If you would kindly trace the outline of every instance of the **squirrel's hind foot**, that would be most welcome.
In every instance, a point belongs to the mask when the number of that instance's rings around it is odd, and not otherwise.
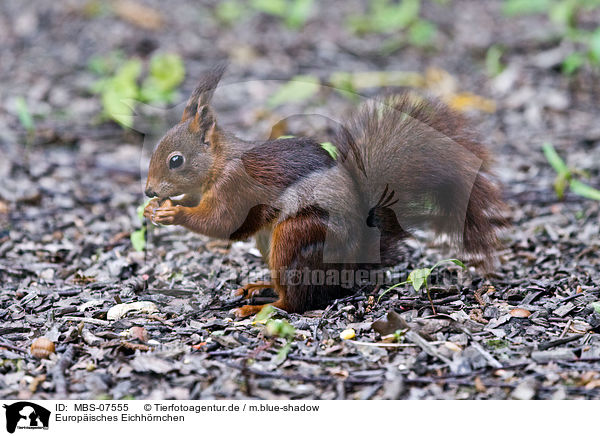
[[[276,301],[272,303],[267,304],[253,305],[245,305],[234,310],[233,313],[236,317],[243,318],[256,314],[262,310],[266,306],[271,305],[275,307],[289,312],[290,311],[285,301],[280,298]]]

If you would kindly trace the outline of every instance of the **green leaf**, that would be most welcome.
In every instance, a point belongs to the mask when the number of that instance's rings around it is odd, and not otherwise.
[[[532,14],[539,13],[543,13],[547,11],[551,4],[550,0],[505,0],[502,6],[502,12],[506,15],[510,16]]]
[[[600,190],[594,188],[580,181],[576,180],[571,180],[570,185],[569,185],[572,192],[582,197],[594,200],[600,201]]]
[[[394,32],[400,30],[405,29],[419,19],[419,15],[421,0],[403,0],[398,3],[387,0],[371,0],[368,14],[350,16],[347,23],[351,30],[357,33],[373,32],[386,33]],[[416,40],[423,41],[420,37],[425,38],[425,32],[431,29],[420,28],[415,29],[415,35]]]
[[[365,71],[352,73],[346,72],[336,72],[331,74],[329,80],[333,86],[344,88],[352,92],[359,90],[382,87],[423,87],[425,83],[422,76],[417,73],[405,71]]]
[[[285,24],[290,28],[294,29],[298,29],[304,26],[310,15],[312,11],[314,0],[294,0],[291,7],[285,17]]]
[[[354,101],[358,101],[359,97],[353,85],[353,77],[351,73],[347,72],[336,72],[331,74],[329,78],[329,82],[334,89],[347,99]]]
[[[458,266],[459,266],[464,269],[466,269],[466,267],[463,262],[457,259],[452,258],[450,259],[445,259],[438,262],[431,268],[432,271],[439,266],[445,263],[453,263]]]
[[[137,215],[141,222],[144,223],[144,210],[151,200],[151,199],[147,198],[142,204],[137,207],[136,212]]]
[[[445,261],[451,262],[458,266],[459,266],[464,269],[466,269],[466,267],[463,262],[457,259],[448,259]]]
[[[252,8],[260,12],[281,17],[285,15],[287,6],[285,0],[252,0],[250,4]]]
[[[126,127],[131,127],[133,123],[133,108],[124,101],[138,98],[139,90],[137,83],[137,79],[141,72],[142,66],[140,61],[136,59],[132,59],[125,63],[117,72],[113,77],[105,81],[103,86],[101,99],[102,101],[104,114]]]
[[[285,320],[277,319],[270,319],[267,322],[266,327],[267,335],[272,336],[280,337],[286,339],[292,339],[295,335],[296,331],[294,327]]]
[[[558,198],[558,199],[562,199],[564,196],[565,191],[569,184],[569,178],[563,173],[557,175],[555,179],[553,184],[555,192]]]
[[[160,53],[153,56],[150,62],[150,73],[144,82],[141,89],[140,97],[143,101],[151,103],[154,102],[160,103],[172,101],[174,96],[173,90],[182,82],[185,76],[185,66],[180,56],[172,53]]]
[[[171,53],[155,54],[150,61],[150,79],[151,77],[162,90],[173,90],[182,82],[185,76],[185,67],[183,61],[179,55]]]
[[[486,52],[485,64],[487,72],[489,76],[494,77],[498,75],[503,71],[505,67],[502,63],[501,60],[504,50],[498,45],[492,45]]]
[[[562,0],[553,4],[549,10],[548,15],[552,21],[560,25],[566,26],[570,26],[573,21],[578,4],[578,0]]]
[[[123,81],[124,82],[129,82],[137,80],[142,70],[142,65],[140,60],[136,59],[129,59],[123,66],[119,68],[115,76],[117,82]]]
[[[337,160],[338,155],[338,151],[336,147],[330,142],[324,142],[320,144],[331,156],[334,160]]]
[[[432,23],[428,21],[424,20],[418,20],[409,27],[408,35],[410,41],[413,45],[421,47],[426,46],[430,44],[437,31],[436,26]]]
[[[592,302],[591,305],[595,312],[600,313],[600,301],[596,301],[598,302]]]
[[[287,342],[278,352],[271,361],[277,365],[279,365],[285,361],[289,352],[291,349],[291,343]]]
[[[590,38],[588,47],[590,59],[594,64],[600,64],[600,27],[598,27],[593,33]]]
[[[563,61],[562,66],[562,73],[567,76],[569,76],[573,74],[581,68],[585,62],[585,58],[581,53],[577,52],[573,52],[568,55]]]
[[[35,124],[33,119],[30,113],[26,101],[22,96],[17,97],[15,102],[16,104],[17,115],[20,123],[29,133],[35,130]]]
[[[401,29],[406,27],[414,21],[418,19],[420,8],[420,0],[404,0],[395,7],[390,6],[380,9],[379,19],[383,21],[384,25],[384,29],[389,30]]]
[[[273,307],[273,306],[268,305],[263,307],[259,313],[255,316],[255,321],[258,322],[264,322],[271,318],[271,317],[276,311]]]
[[[137,251],[142,251],[145,249],[146,243],[146,230],[144,226],[143,228],[135,231],[131,233],[130,238],[133,248]]]
[[[550,164],[558,174],[570,175],[570,171],[566,164],[558,154],[551,143],[545,142],[542,147],[544,155]]]
[[[491,339],[487,341],[488,348],[489,347],[495,349],[499,349],[508,347],[509,343],[505,340],[501,339]]]
[[[302,102],[309,99],[319,91],[320,83],[319,79],[313,76],[305,75],[299,75],[294,77],[287,83],[280,87],[275,94],[270,97],[267,103],[269,107],[273,108],[285,103],[296,102]]]
[[[133,123],[133,109],[123,102],[124,97],[122,96],[129,94],[126,92],[121,92],[109,85],[103,92],[101,98],[103,106],[103,111],[105,115],[125,127],[132,127]]]
[[[215,15],[219,21],[225,24],[229,25],[234,23],[241,17],[244,10],[243,6],[239,2],[235,0],[231,0],[227,1],[223,1],[218,3],[215,8]]]
[[[105,55],[99,56],[101,55],[92,56],[88,62],[88,68],[93,72],[98,75],[106,76],[113,73],[119,65],[123,63],[124,59],[123,53],[119,50],[115,50]]]
[[[431,273],[432,270],[428,268],[423,268],[421,269],[416,269],[412,271],[409,275],[408,280],[416,291],[419,291],[422,286],[426,283],[427,279]]]

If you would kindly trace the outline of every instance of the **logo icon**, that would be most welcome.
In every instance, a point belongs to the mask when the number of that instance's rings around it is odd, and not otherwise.
[[[34,403],[23,401],[21,402],[17,402],[10,405],[4,405],[6,416],[6,428],[9,433],[14,433],[16,429],[48,429],[51,412],[45,408]]]

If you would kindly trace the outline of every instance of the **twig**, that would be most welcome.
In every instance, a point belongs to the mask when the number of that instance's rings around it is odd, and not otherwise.
[[[64,316],[59,319],[66,321],[82,322],[101,326],[109,326],[111,323],[108,321],[106,321],[94,318],[84,317],[68,316]]]
[[[541,343],[538,347],[538,350],[546,350],[553,347],[565,344],[570,342],[575,341],[583,337],[586,334],[575,334],[575,335],[567,337],[562,337],[558,339]]]
[[[573,322],[572,318],[571,317],[565,326],[565,327],[561,333],[559,337],[560,338],[562,339],[565,336]]]
[[[65,396],[68,391],[67,387],[69,383],[65,377],[65,373],[70,366],[72,365],[75,354],[75,349],[73,345],[69,345],[65,351],[51,371],[52,376],[55,383],[56,394],[61,396]]]
[[[412,331],[408,331],[405,335],[406,339],[407,339],[420,347],[428,354],[439,359],[447,365],[451,365],[451,361],[447,358],[439,353],[431,344],[431,343],[427,341],[418,334]]]
[[[435,316],[437,314],[436,311],[433,300],[432,300],[429,289],[429,288],[426,282],[425,285],[425,286],[427,297],[431,305],[432,311]]]
[[[487,351],[476,341],[472,340],[472,345],[488,362],[489,364],[495,368],[502,368],[503,365],[496,359]]]
[[[404,343],[384,343],[382,342],[378,343],[366,342],[351,340],[347,340],[345,341],[355,345],[375,347],[387,348],[403,348],[418,347],[418,345],[413,343],[408,344]]]
[[[3,340],[0,340],[0,348],[2,347],[16,351],[26,354],[28,353],[26,349],[21,347],[16,346],[8,343]]]
[[[358,363],[365,360],[363,356],[306,356],[295,353],[291,353],[287,356],[289,360],[297,360],[304,361],[312,363],[343,363],[341,362]]]

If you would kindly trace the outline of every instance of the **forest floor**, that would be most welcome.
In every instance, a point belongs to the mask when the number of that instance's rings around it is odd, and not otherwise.
[[[600,316],[592,304],[600,299],[600,203],[568,193],[558,201],[553,185],[556,175],[541,151],[543,142],[551,142],[570,167],[588,172],[590,185],[600,186],[599,78],[585,69],[571,78],[560,73],[560,61],[566,48],[549,37],[553,29],[539,16],[507,18],[500,13],[500,1],[452,0],[450,7],[424,2],[423,15],[437,25],[438,35],[429,50],[408,46],[381,54],[387,38],[381,35],[355,36],[343,27],[343,17],[358,9],[360,1],[324,2],[302,30],[289,30],[276,18],[257,13],[227,27],[214,18],[214,2],[152,0],[150,16],[114,11],[97,12],[93,1],[2,2],[0,10],[0,397],[20,399],[96,398],[212,399],[216,398],[307,399],[519,399],[600,398]],[[231,292],[266,270],[251,241],[228,244],[172,227],[152,228],[145,251],[135,251],[128,236],[141,225],[136,210],[142,204],[147,154],[166,122],[152,118],[152,134],[145,135],[98,120],[102,103],[90,90],[97,78],[88,66],[91,58],[116,51],[143,58],[155,51],[180,53],[187,69],[180,100],[192,89],[201,72],[227,58],[230,67],[214,99],[220,122],[246,139],[266,138],[275,122],[293,113],[343,114],[356,105],[338,94],[323,92],[319,102],[292,104],[286,113],[265,109],[265,100],[280,84],[299,74],[323,78],[336,71],[409,71],[424,76],[432,93],[471,93],[494,103],[468,112],[496,157],[495,169],[502,182],[512,227],[505,233],[496,271],[484,277],[474,269],[447,268],[432,280],[431,291],[437,314],[433,314],[425,294],[402,285],[378,300],[385,287],[366,286],[354,296],[303,315],[276,313],[296,329],[288,354],[283,358],[284,339],[267,337],[263,324],[234,318],[230,310],[242,303]],[[408,240],[406,258],[389,271],[400,279],[413,269],[430,266],[453,254],[426,240]],[[504,47],[504,71],[492,79],[485,73],[485,53],[493,43]],[[28,349],[39,335],[55,343],[56,352],[47,359],[34,358]],[[146,302],[146,311],[129,312],[117,320],[107,319],[108,311],[118,303]],[[21,97],[34,117],[36,127],[26,130],[18,117]],[[401,341],[387,342],[385,336],[401,329]],[[352,328],[356,337],[343,341],[339,333]],[[378,93],[379,88],[364,90],[366,98]]]

